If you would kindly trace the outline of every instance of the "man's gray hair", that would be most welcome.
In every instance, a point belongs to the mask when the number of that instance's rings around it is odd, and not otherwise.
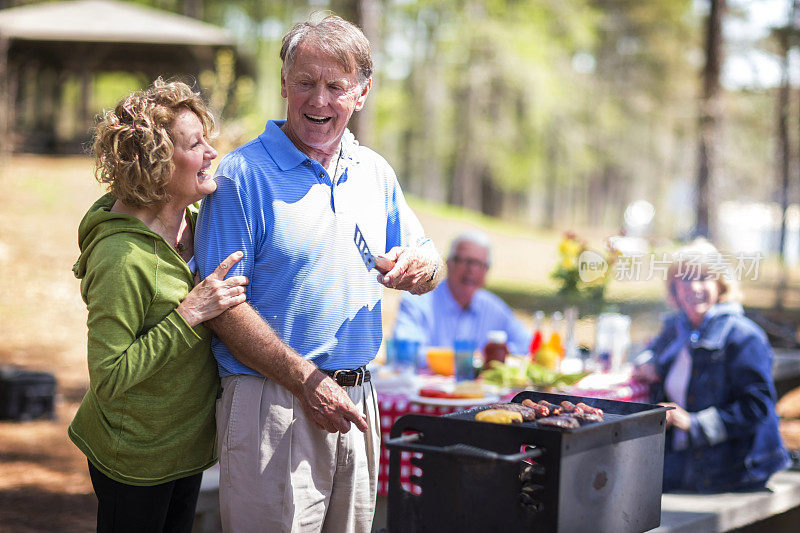
[[[288,70],[292,65],[299,45],[303,42],[308,42],[323,52],[337,60],[348,73],[356,71],[359,83],[363,87],[372,74],[373,68],[369,41],[358,27],[336,15],[329,15],[322,17],[321,13],[314,13],[306,21],[297,24],[283,37],[280,55],[284,68]]]
[[[460,234],[452,240],[448,256],[449,259],[455,256],[457,248],[463,243],[470,243],[485,249],[487,254],[487,264],[491,265],[491,242],[487,234],[478,230],[472,230]]]

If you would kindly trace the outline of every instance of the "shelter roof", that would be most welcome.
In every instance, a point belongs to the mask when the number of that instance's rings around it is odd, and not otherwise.
[[[14,39],[46,41],[110,42],[117,43],[128,42],[218,46],[233,45],[234,41],[219,27],[188,17],[144,6],[111,0],[73,0],[23,6],[0,10],[0,35]]]

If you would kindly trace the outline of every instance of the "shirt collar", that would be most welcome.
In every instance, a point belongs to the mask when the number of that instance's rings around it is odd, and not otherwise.
[[[449,290],[448,280],[444,279],[437,288],[437,292],[442,295],[444,301],[449,308],[449,311],[456,314],[464,312],[468,313],[472,313],[474,309],[474,302],[478,292],[477,291],[466,308],[462,308],[460,304],[455,299],[450,289]]]
[[[269,120],[264,131],[259,137],[260,142],[281,170],[285,171],[299,166],[311,158],[297,148],[281,129],[286,120],[275,121]],[[352,160],[354,149],[358,144],[353,134],[346,128],[340,142],[341,156],[342,160]]]
[[[688,336],[689,341],[693,347],[700,347],[712,350],[721,348],[724,344],[728,333],[734,322],[731,317],[745,314],[740,303],[734,302],[722,302],[714,305],[707,311],[699,328],[693,329],[685,312],[680,312],[679,330],[681,335]]]

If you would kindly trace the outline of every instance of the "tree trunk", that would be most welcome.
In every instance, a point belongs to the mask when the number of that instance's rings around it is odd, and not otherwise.
[[[783,56],[782,61],[782,82],[778,90],[777,107],[777,154],[778,188],[777,193],[780,205],[781,220],[780,224],[778,246],[778,255],[781,271],[775,303],[776,308],[783,308],[783,297],[786,281],[785,258],[785,249],[787,226],[788,193],[790,168],[790,148],[788,128],[789,96],[789,74],[788,55],[789,51],[788,32],[782,32],[780,36]]]
[[[696,186],[696,224],[694,233],[698,236],[711,237],[713,232],[711,216],[713,212],[713,201],[714,187],[720,172],[720,140],[719,123],[721,116],[721,98],[720,75],[722,60],[722,23],[726,8],[726,0],[710,0],[710,11],[707,22],[706,39],[706,62],[703,72],[703,92],[700,105],[699,128],[699,159]]]
[[[200,20],[202,20],[203,15],[204,11],[203,6],[203,0],[184,0],[183,7],[184,15]]]
[[[482,103],[486,102],[485,88],[486,66],[481,59],[481,55],[477,48],[480,43],[472,42],[470,48],[469,59],[463,73],[463,87],[459,101],[463,103],[463,108],[470,111],[457,114],[455,122],[455,146],[453,180],[451,203],[477,211],[481,210],[481,176],[484,171],[485,164],[479,152],[481,147],[478,135],[478,123],[483,114]]]
[[[556,191],[558,182],[559,152],[558,140],[559,136],[558,126],[556,124],[558,118],[554,118],[548,129],[546,145],[544,180],[544,198],[542,226],[547,229],[551,229],[555,227],[556,195]]]
[[[360,27],[370,44],[374,61],[376,51],[380,49],[380,32],[381,16],[379,0],[334,0],[330,5],[336,14]],[[363,109],[353,114],[349,124],[349,128],[361,144],[368,146],[373,146],[375,141],[374,128],[375,115],[374,111],[376,103],[370,101],[372,97],[368,97],[367,102]],[[375,88],[375,82],[373,78],[373,91]]]
[[[447,196],[445,181],[443,176],[441,152],[442,140],[442,110],[447,108],[447,89],[444,83],[429,83],[433,80],[441,80],[440,60],[435,40],[436,22],[426,21],[426,29],[425,42],[422,46],[424,51],[422,69],[422,78],[417,84],[422,111],[419,130],[423,145],[419,151],[421,155],[421,168],[419,168],[419,179],[423,182],[421,194],[428,199],[440,202],[445,201]]]
[[[0,36],[0,161],[3,161],[5,155],[11,152],[11,140],[13,137],[13,122],[11,118],[12,112],[14,107],[14,103],[10,97],[11,89],[8,58],[9,42],[8,38]]]

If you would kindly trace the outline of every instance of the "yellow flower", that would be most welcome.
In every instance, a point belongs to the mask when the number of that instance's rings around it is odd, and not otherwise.
[[[574,256],[566,256],[562,258],[561,264],[561,268],[565,270],[574,270],[577,266],[577,258]]]
[[[559,245],[559,252],[562,257],[576,257],[581,253],[582,247],[580,243],[572,239],[566,238],[561,241]]]

